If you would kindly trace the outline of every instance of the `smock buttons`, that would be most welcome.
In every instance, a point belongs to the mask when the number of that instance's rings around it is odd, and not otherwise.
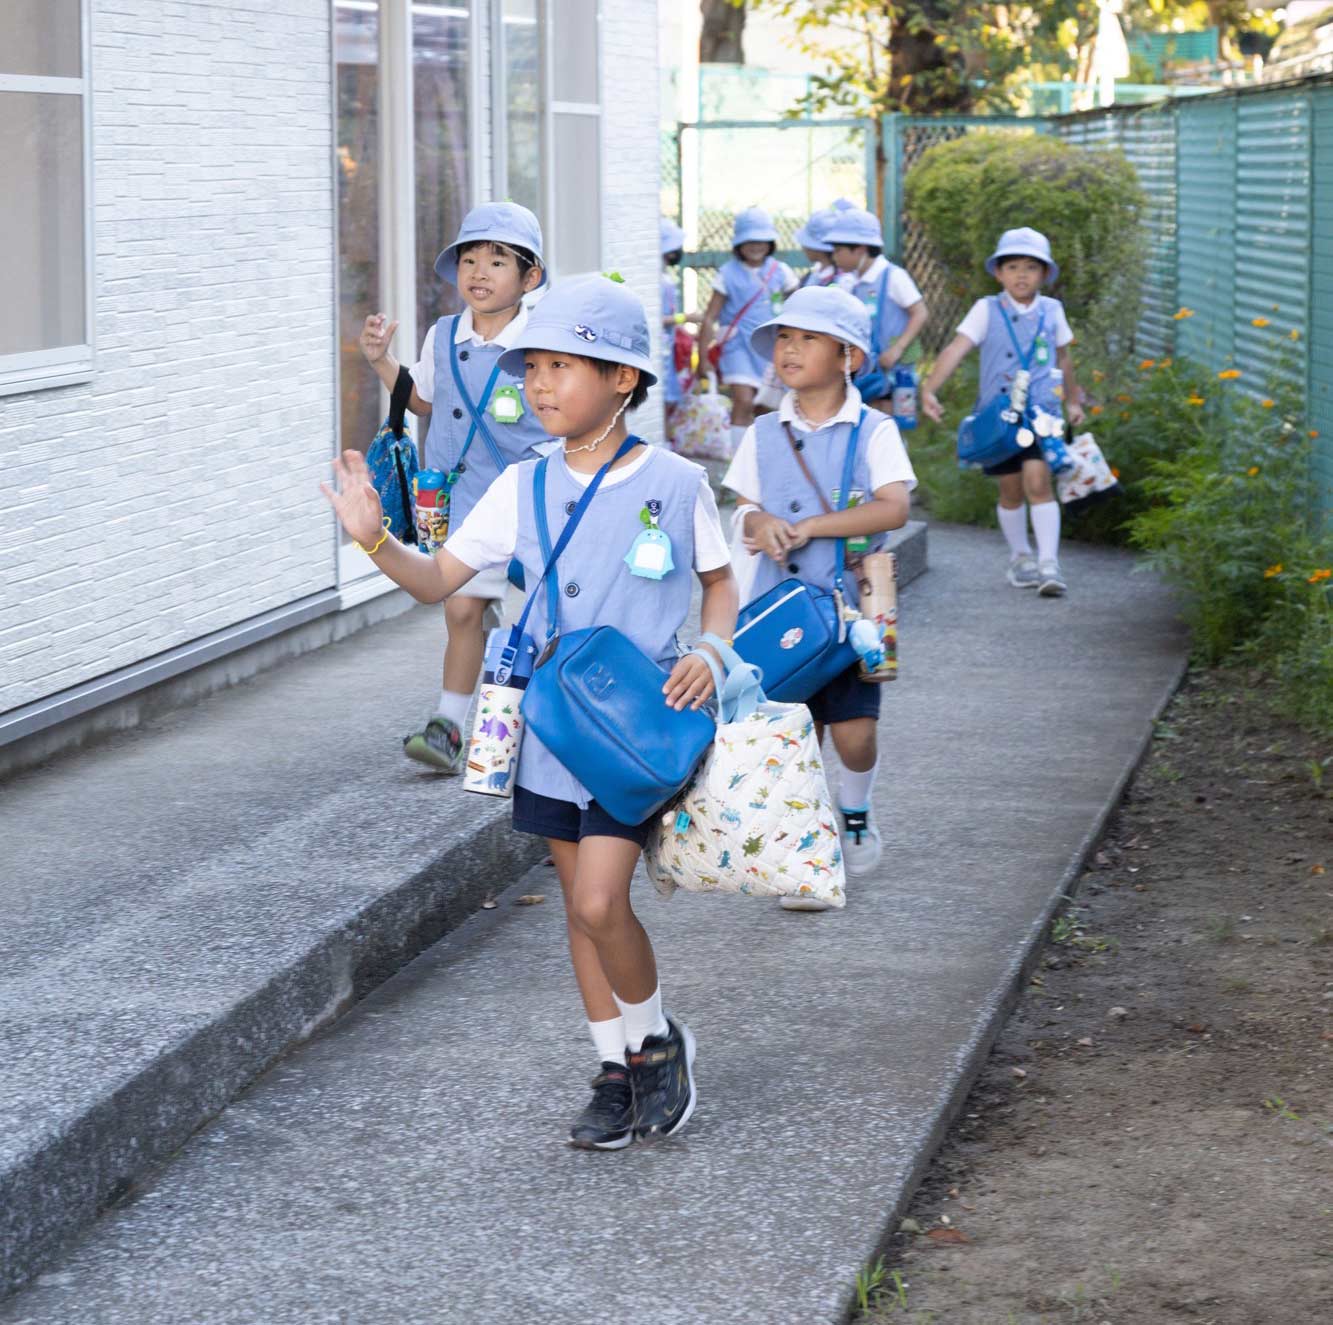
[[[799,571],[799,563],[793,562],[789,563],[787,568],[789,572],[794,575]]]
[[[805,444],[804,439],[797,439],[794,444],[797,451],[803,451]]]
[[[460,419],[463,417],[463,412],[461,408],[455,407],[452,412],[454,419]]]
[[[577,503],[572,500],[565,502],[564,508],[566,515],[572,515],[576,508]]]
[[[469,359],[471,353],[465,349],[459,352],[459,359],[465,361]]]
[[[801,508],[800,503],[794,500],[789,503],[789,511],[796,514]]]
[[[565,592],[566,596],[572,598],[578,596],[580,590],[577,583],[571,582],[565,586]]]

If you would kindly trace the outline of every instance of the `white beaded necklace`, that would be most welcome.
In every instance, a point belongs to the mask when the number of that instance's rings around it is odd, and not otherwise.
[[[628,395],[604,430],[594,442],[585,445],[573,447],[564,446],[564,454],[568,456],[582,452],[591,452],[596,450],[608,436],[627,407],[630,398]]]

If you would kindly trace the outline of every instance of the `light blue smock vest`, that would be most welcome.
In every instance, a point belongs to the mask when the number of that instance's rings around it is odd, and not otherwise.
[[[893,300],[889,294],[889,285],[895,265],[886,261],[886,265],[879,277],[870,281],[860,280],[852,288],[851,293],[865,305],[871,317],[873,359],[877,358],[906,328],[909,317],[907,310]]]
[[[503,468],[534,455],[537,444],[551,441],[524,397],[522,416],[514,423],[499,423],[489,414],[483,393],[498,358],[506,349],[494,342],[479,346],[469,341],[456,347],[458,368],[468,392],[483,417],[499,451],[500,465],[478,430],[462,462],[462,468],[450,497],[450,527],[456,530]],[[458,462],[473,422],[460,397],[450,361],[457,318],[449,315],[437,320],[434,342],[434,397],[424,456],[424,467],[450,472]],[[495,379],[495,389],[513,385],[522,396],[523,378],[501,371]]]
[[[1031,350],[1040,325],[1049,348],[1045,364],[1038,363],[1034,352],[1030,362],[1029,403],[1059,417],[1062,412],[1061,404],[1054,393],[1053,371],[1056,365],[1055,335],[1060,321],[1061,303],[1052,297],[1038,294],[1038,309],[1022,315],[1012,313],[998,295],[988,298],[988,328],[979,348],[980,358],[979,387],[975,409],[979,409],[1000,393],[1008,391],[1021,364],[1004,321],[1009,320],[1021,350],[1025,355]]]
[[[825,512],[815,492],[798,465],[777,411],[761,415],[754,424],[760,489],[758,499],[765,512],[793,522]],[[788,578],[797,578],[810,585],[831,591],[834,586],[836,539],[818,537],[803,547],[792,551],[781,565],[765,555],[759,558],[751,591],[752,600]],[[835,509],[848,443],[854,424],[846,422],[830,423],[807,435],[793,426],[792,433],[810,470],[830,507]],[[850,500],[868,500],[872,492],[868,456],[869,440],[888,416],[868,408],[858,438]],[[844,586],[849,604],[857,602],[856,576],[844,575]],[[882,547],[885,535],[871,535],[869,551]]]
[[[676,636],[689,614],[694,560],[694,513],[704,472],[701,467],[660,447],[650,447],[647,461],[629,478],[613,484],[614,470],[597,490],[557,565],[559,592],[559,629],[562,634],[602,625],[615,627],[647,655],[669,670],[681,653]],[[527,584],[539,587],[526,629],[540,646],[547,636],[546,590],[540,579],[544,568],[534,513],[533,474],[537,461],[524,461],[517,472],[519,533],[515,555],[523,564]],[[528,727],[521,745],[517,786],[586,808],[591,796]],[[633,575],[623,559],[644,527],[640,514],[650,501],[658,506],[658,525],[671,539],[674,568],[659,581]],[[549,534],[553,547],[586,486],[572,478],[561,456],[553,454],[546,470],[546,503]]]
[[[718,322],[718,336],[725,334],[739,315],[739,321],[721,352],[720,367],[724,378],[741,374],[761,382],[769,362],[755,353],[750,344],[750,334],[779,310],[784,297],[781,268],[776,259],[769,257],[757,270],[733,257],[720,270],[727,292]],[[755,298],[767,275],[769,284]]]

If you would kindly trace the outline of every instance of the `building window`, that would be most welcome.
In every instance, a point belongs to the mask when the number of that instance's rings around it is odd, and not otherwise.
[[[547,105],[550,158],[546,194],[551,236],[549,243],[551,264],[555,273],[564,275],[601,269],[601,126],[598,0],[545,0],[549,21],[546,48],[546,71],[550,97]]]
[[[87,380],[92,368],[92,297],[91,172],[87,0],[8,0],[0,6],[0,161],[5,162],[5,187],[0,198],[0,281],[5,315],[0,320],[0,394]]]
[[[541,0],[499,0],[494,4],[493,63],[492,87],[496,90],[493,109],[494,166],[494,191],[497,198],[510,198],[539,214],[543,209],[541,85],[542,52],[541,31]]]

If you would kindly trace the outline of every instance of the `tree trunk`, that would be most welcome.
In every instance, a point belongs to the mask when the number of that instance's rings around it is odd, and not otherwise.
[[[728,0],[700,0],[702,19],[699,52],[700,63],[720,63],[745,64],[742,39],[746,18],[745,4],[735,4]]]
[[[951,6],[938,0],[918,0],[914,3],[893,5],[899,14],[891,29],[890,46],[893,93],[908,112],[919,113],[968,110],[971,102],[970,89],[961,67],[955,68],[953,60],[938,42],[938,35],[947,25]],[[923,21],[915,32],[907,19],[909,14]]]

